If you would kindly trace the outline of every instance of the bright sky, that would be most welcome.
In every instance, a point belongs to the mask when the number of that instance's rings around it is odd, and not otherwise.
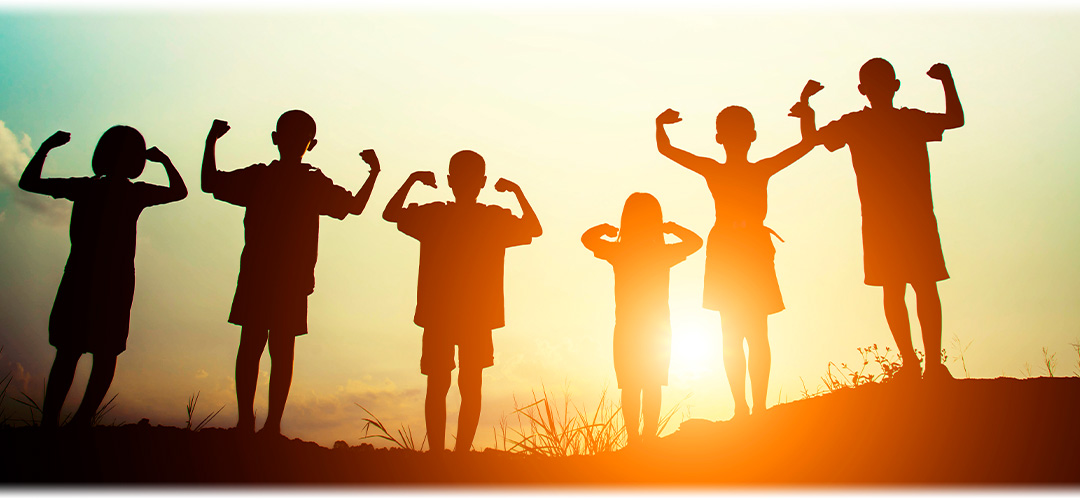
[[[604,4],[564,10],[473,8],[274,11],[86,10],[67,15],[55,10],[0,10],[0,370],[13,370],[18,388],[39,401],[55,350],[47,342],[48,317],[67,255],[70,203],[20,191],[14,184],[35,148],[56,129],[72,132],[72,142],[49,155],[45,176],[86,176],[95,142],[112,124],[130,124],[173,159],[192,192],[185,201],[144,211],[139,223],[136,289],[127,351],[121,356],[110,394],[117,393],[116,420],[184,425],[186,398],[201,390],[197,416],[225,405],[213,425],[232,425],[236,418],[233,371],[240,327],[226,323],[243,243],[242,210],[200,192],[198,175],[203,141],[213,118],[227,119],[233,128],[218,145],[218,165],[227,171],[277,157],[269,135],[282,111],[300,107],[318,121],[318,147],[304,158],[344,187],[356,191],[367,174],[358,151],[375,148],[384,168],[365,214],[340,221],[323,217],[315,292],[309,301],[309,335],[298,339],[294,381],[283,425],[285,434],[329,445],[338,439],[359,443],[364,405],[390,426],[406,425],[422,436],[424,376],[419,373],[421,329],[412,324],[419,244],[380,218],[381,209],[412,170],[433,170],[442,182],[437,190],[414,189],[413,202],[450,198],[443,176],[452,153],[471,148],[487,158],[489,180],[505,177],[520,184],[546,230],[531,246],[508,249],[506,263],[507,327],[495,332],[496,364],[485,371],[483,411],[476,446],[489,446],[499,419],[541,387],[590,407],[605,388],[617,395],[611,352],[614,304],[611,267],[580,246],[580,233],[601,221],[616,224],[627,195],[645,190],[659,198],[666,217],[706,237],[713,220],[712,201],[703,179],[658,155],[652,119],[668,106],[681,112],[685,120],[668,128],[674,144],[697,154],[723,158],[712,128],[717,111],[736,103],[754,112],[758,133],[750,158],[767,157],[798,141],[798,122],[785,115],[808,78],[826,85],[812,101],[821,124],[867,104],[856,88],[858,66],[873,56],[891,60],[902,83],[896,104],[944,112],[942,86],[924,74],[937,61],[951,65],[968,123],[929,146],[935,207],[950,279],[940,284],[952,373],[964,376],[953,337],[966,346],[965,365],[970,377],[1045,375],[1043,348],[1056,358],[1058,376],[1080,371],[1073,343],[1080,341],[1080,231],[1078,113],[1080,15],[1074,10],[947,9],[792,12],[682,8],[666,11],[645,4],[622,10]],[[788,309],[770,318],[773,364],[769,404],[798,398],[803,385],[816,389],[829,361],[856,363],[860,345],[892,346],[877,289],[863,285],[859,205],[849,153],[818,148],[771,181],[767,223],[788,241],[777,245],[776,269]],[[672,270],[671,294],[674,352],[664,408],[685,398],[677,418],[727,419],[734,409],[721,362],[719,315],[700,308],[705,256],[703,249]],[[86,356],[65,408],[75,409],[90,365]],[[520,210],[511,196],[488,189],[480,200]],[[260,420],[266,414],[267,355],[256,401]],[[161,167],[149,163],[142,181],[166,183]],[[453,430],[458,400],[454,388],[447,403]]]

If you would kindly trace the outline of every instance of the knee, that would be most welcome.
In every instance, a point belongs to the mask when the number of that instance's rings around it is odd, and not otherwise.
[[[269,337],[269,351],[272,359],[286,360],[292,358],[294,353],[295,340],[295,336],[289,335],[275,335],[271,334]]]
[[[427,391],[428,395],[440,395],[445,397],[449,390],[451,383],[451,379],[450,372],[444,372],[446,373],[430,374],[428,375],[427,386]]]
[[[463,399],[467,398],[472,399],[479,398],[482,390],[482,370],[474,371],[462,371],[459,375],[458,383],[460,393]]]

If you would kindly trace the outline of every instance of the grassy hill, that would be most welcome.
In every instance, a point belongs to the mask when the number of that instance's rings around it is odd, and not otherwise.
[[[647,447],[588,456],[552,458],[489,450],[461,455],[420,453],[397,449],[376,449],[369,445],[331,449],[297,439],[266,440],[243,438],[223,429],[209,428],[197,432],[147,423],[95,428],[82,434],[64,430],[49,435],[34,427],[0,428],[0,481],[9,484],[106,483],[149,483],[401,485],[495,485],[512,486],[563,485],[747,486],[814,485],[842,486],[997,485],[1014,484],[1075,485],[1080,483],[1080,378],[996,379],[963,379],[940,384],[867,384],[776,406],[763,413],[735,421],[687,420],[676,432]]]

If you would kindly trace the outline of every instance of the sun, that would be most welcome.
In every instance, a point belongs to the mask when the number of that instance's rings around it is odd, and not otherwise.
[[[720,359],[721,353],[719,340],[720,336],[720,331],[703,318],[689,316],[672,317],[672,345],[670,370],[672,375],[690,378],[698,378],[711,373],[718,367],[722,366]]]

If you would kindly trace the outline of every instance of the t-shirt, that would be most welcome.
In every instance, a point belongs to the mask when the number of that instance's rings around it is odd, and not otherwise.
[[[311,294],[314,289],[314,268],[317,260],[319,225],[319,214],[341,219],[348,215],[353,198],[349,191],[336,185],[319,170],[307,164],[286,165],[274,160],[269,165],[257,164],[230,172],[219,172],[213,194],[217,199],[247,208],[244,219],[245,245],[241,258],[239,282],[247,281],[258,287],[271,287],[283,293]]]
[[[824,144],[831,152],[849,145],[861,202],[864,225],[904,227],[925,225],[934,222],[927,142],[941,140],[944,129],[938,116],[915,109],[866,109],[847,114],[821,128],[820,133]]]
[[[58,198],[65,198],[74,201],[69,232],[71,244],[68,266],[71,271],[82,270],[87,273],[90,269],[105,276],[124,271],[133,273],[136,244],[136,227],[138,218],[145,207],[165,203],[174,199],[168,188],[141,182],[132,182],[125,178],[115,179],[103,177],[41,179],[39,192]]]
[[[766,217],[767,209],[767,187],[771,174],[757,165],[750,165],[743,167],[733,167],[714,162],[713,166],[703,173],[714,200],[715,210],[715,223],[718,228],[731,228],[733,224],[750,225],[761,225]]]
[[[616,310],[616,324],[631,327],[646,327],[658,324],[669,325],[670,321],[669,296],[670,268],[686,259],[686,247],[679,244],[666,244],[642,247],[637,247],[618,242],[600,241],[594,248],[594,256],[607,261],[613,266]]]
[[[443,327],[493,329],[504,326],[503,279],[505,248],[530,243],[532,239],[526,224],[507,209],[491,205],[436,202],[418,206],[414,204],[403,210],[398,222],[398,230],[420,241],[420,250],[416,308],[414,322],[421,327]]]

